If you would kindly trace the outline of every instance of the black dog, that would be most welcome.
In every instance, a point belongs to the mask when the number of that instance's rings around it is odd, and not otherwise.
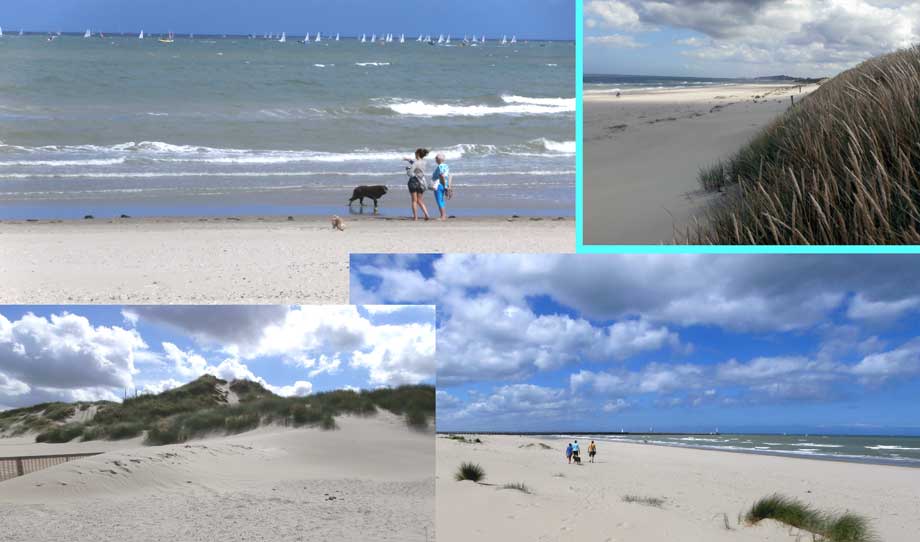
[[[363,185],[355,188],[349,202],[350,207],[354,200],[360,200],[360,205],[364,206],[363,200],[365,197],[374,200],[374,208],[376,209],[378,205],[378,199],[382,198],[387,193],[388,189],[386,185],[377,185],[369,186]]]

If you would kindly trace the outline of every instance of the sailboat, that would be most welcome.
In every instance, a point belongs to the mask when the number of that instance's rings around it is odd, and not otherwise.
[[[2,27],[0,27],[0,37],[4,36],[3,35],[2,31]]]
[[[321,36],[321,32],[317,32],[315,40],[317,43],[322,41]]]
[[[362,36],[360,40],[361,43],[366,43],[366,34],[362,34]]]
[[[480,41],[480,43],[485,44],[486,42],[485,36],[483,34]]]
[[[445,42],[445,45],[449,45],[451,42],[451,38],[450,34],[449,34]]]
[[[92,36],[90,28],[89,30],[88,28],[85,32],[83,37],[85,38],[89,38]]]
[[[161,37],[157,40],[161,43],[173,43],[174,41],[174,34],[170,31],[165,38]]]
[[[439,44],[443,44],[444,42],[444,38],[443,33],[441,36],[440,34],[437,43]]]
[[[138,39],[143,40],[144,38],[144,32],[145,31],[141,30],[138,36]]]
[[[402,44],[405,43],[405,35],[403,34],[401,34],[399,42],[400,43]]]
[[[21,29],[18,35],[23,37],[24,33],[23,29]]]
[[[513,36],[510,42],[510,44],[515,44],[517,43],[516,36]]]
[[[505,35],[504,34],[501,41],[501,45],[506,45],[507,43],[507,39]]]
[[[310,34],[311,33],[307,32],[303,41],[301,42],[304,44],[308,44],[310,41]]]
[[[416,41],[418,42],[422,42],[423,40],[423,36],[420,34],[417,39]]]
[[[280,43],[285,43],[286,41],[286,33],[284,32],[282,32],[280,39],[277,41]]]
[[[339,41],[340,37],[340,35],[341,34],[337,33],[335,39],[335,41]]]
[[[370,40],[371,43],[375,43],[376,39],[376,34],[372,34],[372,36]]]

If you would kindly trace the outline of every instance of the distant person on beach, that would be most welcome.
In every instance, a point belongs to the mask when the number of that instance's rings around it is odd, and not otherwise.
[[[596,449],[596,445],[594,441],[592,440],[588,447],[589,461],[592,463],[596,462],[595,461]]]
[[[572,457],[576,464],[580,463],[580,459],[579,452],[580,452],[579,445],[577,440],[575,440],[572,446]]]
[[[440,221],[446,220],[446,207],[445,198],[449,200],[452,196],[452,189],[450,184],[451,176],[449,167],[445,162],[445,157],[443,153],[438,153],[435,158],[437,165],[432,175],[432,181],[431,188],[434,193],[436,203],[440,212]]]
[[[572,443],[568,443],[565,453],[567,458],[568,463],[571,464],[572,457],[573,453],[573,448]]]
[[[417,208],[420,207],[424,214],[425,220],[429,220],[429,215],[423,200],[423,196],[425,189],[425,181],[424,158],[428,155],[429,151],[423,148],[420,148],[415,151],[414,158],[404,158],[409,164],[406,169],[409,180],[407,185],[410,193],[413,220],[417,220]]]

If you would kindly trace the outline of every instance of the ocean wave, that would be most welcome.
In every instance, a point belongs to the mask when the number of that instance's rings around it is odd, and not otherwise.
[[[190,145],[181,145],[158,141],[128,142],[106,146],[98,145],[49,146],[35,147],[14,147],[17,152],[28,154],[41,154],[34,160],[24,160],[20,158],[8,161],[0,161],[0,166],[98,166],[117,165],[136,160],[163,163],[190,162],[196,163],[270,165],[303,162],[336,163],[363,161],[390,162],[400,165],[409,151],[360,149],[349,152],[331,152],[307,150],[268,150],[224,148]],[[443,153],[448,160],[459,160],[465,157],[482,157],[500,154],[509,156],[555,158],[575,154],[575,141],[557,141],[539,138],[523,144],[500,146],[488,144],[459,144],[439,149],[432,149],[431,154]],[[63,158],[56,160],[49,159],[49,155],[54,156],[61,154]],[[77,158],[87,154],[93,156],[89,158]]]
[[[356,62],[355,64],[356,66],[365,67],[371,66],[376,67],[390,66],[390,62]]]
[[[866,449],[877,450],[890,450],[913,451],[920,451],[920,448],[905,447],[893,445],[878,445],[874,446],[865,446]]]
[[[328,171],[231,171],[227,172],[205,171],[125,171],[121,172],[46,173],[0,173],[0,180],[27,179],[109,179],[207,177],[297,177],[320,176],[369,177],[393,177],[404,178],[406,174],[398,172],[370,172],[366,171],[356,172]],[[512,176],[559,176],[574,175],[576,170],[528,170],[496,171],[470,171],[454,174],[454,179],[473,178],[498,178]],[[499,183],[487,186],[514,186],[517,184]],[[481,183],[476,183],[476,186],[486,186]]]
[[[390,103],[386,107],[401,115],[435,117],[480,117],[494,115],[540,115],[569,113],[575,111],[575,99],[563,98],[532,98],[517,96],[502,96],[502,100],[506,105],[486,105],[482,104],[472,105],[438,104],[425,102],[419,100]]]
[[[797,446],[816,448],[841,448],[845,445],[827,444],[822,444],[806,442],[800,442],[795,444]]]

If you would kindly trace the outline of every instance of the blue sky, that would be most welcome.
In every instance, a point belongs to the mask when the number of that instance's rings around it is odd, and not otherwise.
[[[52,400],[118,400],[124,392],[160,392],[209,373],[230,381],[237,378],[259,381],[280,395],[299,395],[344,388],[370,388],[419,383],[434,383],[434,307],[270,306],[0,306],[0,408],[19,407]]]
[[[852,0],[844,2],[833,0],[664,0],[653,2],[638,0],[585,0],[585,73],[675,76],[724,77],[753,77],[785,74],[806,77],[831,76],[868,58],[908,46],[920,40],[920,4],[911,0]]]
[[[8,30],[21,28],[51,31],[82,31],[86,28],[114,32],[134,32],[144,29],[149,33],[171,31],[179,33],[233,33],[238,34],[282,32],[301,35],[305,32],[341,33],[347,35],[376,32],[446,34],[462,35],[466,33],[493,36],[518,34],[519,38],[574,39],[575,15],[575,0],[504,0],[497,2],[486,0],[262,0],[258,2],[209,0],[59,0],[51,1],[5,0],[0,8],[0,26]]]
[[[435,255],[427,256],[352,256],[351,302],[396,303],[438,302],[438,429],[442,431],[645,431],[697,431],[920,434],[916,399],[920,394],[920,256],[656,255]]]

